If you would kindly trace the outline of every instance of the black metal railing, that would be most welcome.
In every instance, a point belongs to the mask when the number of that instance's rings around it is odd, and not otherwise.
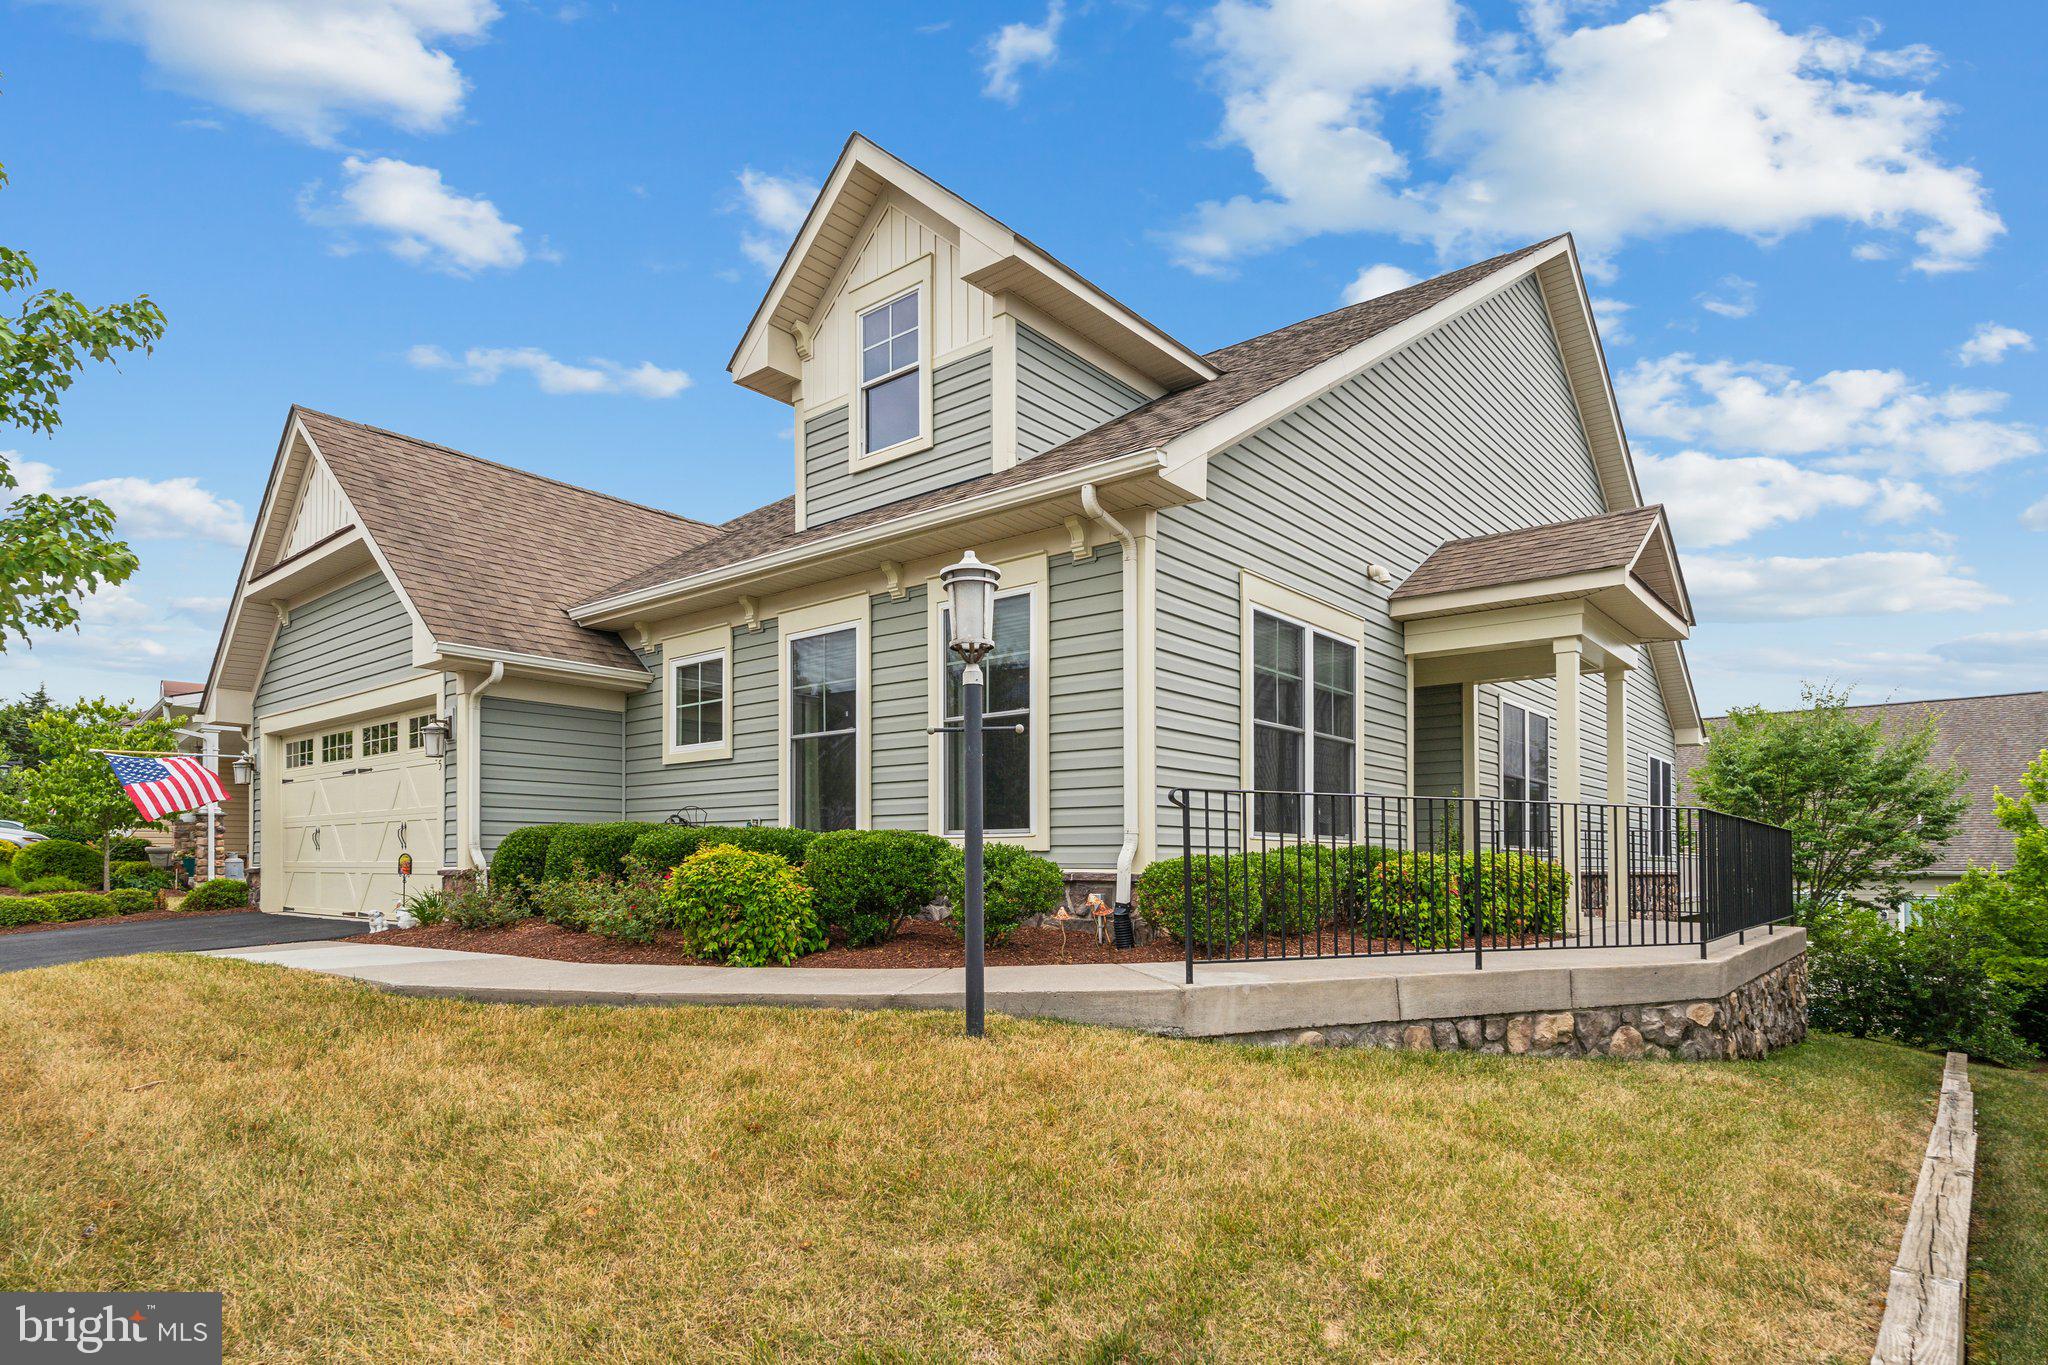
[[[1787,830],[1704,808],[1464,798],[1181,788],[1167,794],[1181,815],[1181,916],[1189,979],[1197,962],[1466,953],[1482,968],[1486,953],[1544,948],[1615,948],[1696,944],[1703,958],[1714,939],[1776,925],[1792,916],[1791,842]]]

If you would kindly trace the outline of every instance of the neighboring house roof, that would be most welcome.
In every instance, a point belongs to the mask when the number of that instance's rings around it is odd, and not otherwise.
[[[202,693],[205,688],[204,682],[192,682],[161,680],[159,697],[174,697]]]
[[[615,634],[578,626],[565,608],[599,590],[623,568],[669,558],[715,533],[703,523],[464,454],[446,447],[297,406],[295,413],[436,643],[615,667],[637,667],[638,660]]]
[[[1846,707],[1846,713],[1858,722],[1879,721],[1887,735],[1908,733],[1933,717],[1938,728],[1930,759],[1937,767],[1955,763],[1968,773],[1961,791],[1971,802],[1956,836],[1947,843],[1927,875],[1958,875],[1972,866],[2003,869],[2012,867],[2012,835],[1997,824],[1993,796],[1995,787],[2017,795],[2021,773],[2048,747],[2048,691],[2028,692]],[[1680,746],[1677,756],[1681,800],[1691,800],[1693,774],[1706,755],[1704,746]],[[1707,719],[1709,743],[1713,727],[1726,717]]]
[[[1661,503],[1652,505],[1446,542],[1428,556],[1389,596],[1396,601],[1432,594],[1509,585],[1601,570],[1634,569],[1651,535],[1664,523]],[[1681,618],[1690,618],[1682,594],[1666,573],[1636,574],[1642,585]]]
[[[1014,467],[800,530],[795,525],[795,498],[784,498],[724,523],[713,537],[617,581],[582,600],[610,598],[906,516],[935,507],[1154,448],[1421,313],[1489,275],[1559,239],[1551,238],[1385,295],[1302,321],[1206,354],[1203,359],[1220,372],[1217,377],[1161,396]]]

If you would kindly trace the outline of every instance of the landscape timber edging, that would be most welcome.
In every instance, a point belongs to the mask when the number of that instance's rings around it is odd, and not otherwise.
[[[1961,1365],[1964,1347],[1964,1313],[1969,1225],[1974,1184],[1976,1141],[1973,1093],[1968,1074],[1966,1053],[1948,1052],[1937,1108],[1897,1260],[1891,1272],[1885,1312],[1872,1358],[1873,1365]]]

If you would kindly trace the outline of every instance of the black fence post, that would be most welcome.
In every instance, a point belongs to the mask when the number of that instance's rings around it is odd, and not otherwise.
[[[1182,811],[1182,851],[1184,894],[1184,922],[1185,984],[1193,985],[1195,959],[1193,926],[1194,900],[1192,878],[1192,825],[1189,793],[1184,789],[1177,789],[1169,794],[1169,800]]]

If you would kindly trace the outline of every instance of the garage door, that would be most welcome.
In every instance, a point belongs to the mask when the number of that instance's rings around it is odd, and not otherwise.
[[[400,855],[412,853],[416,870],[408,888],[414,893],[431,888],[441,857],[442,772],[440,762],[426,757],[417,726],[430,712],[378,716],[350,724],[285,737],[283,771],[277,790],[281,808],[284,846],[282,905],[299,913],[363,915],[396,909],[401,902]]]

